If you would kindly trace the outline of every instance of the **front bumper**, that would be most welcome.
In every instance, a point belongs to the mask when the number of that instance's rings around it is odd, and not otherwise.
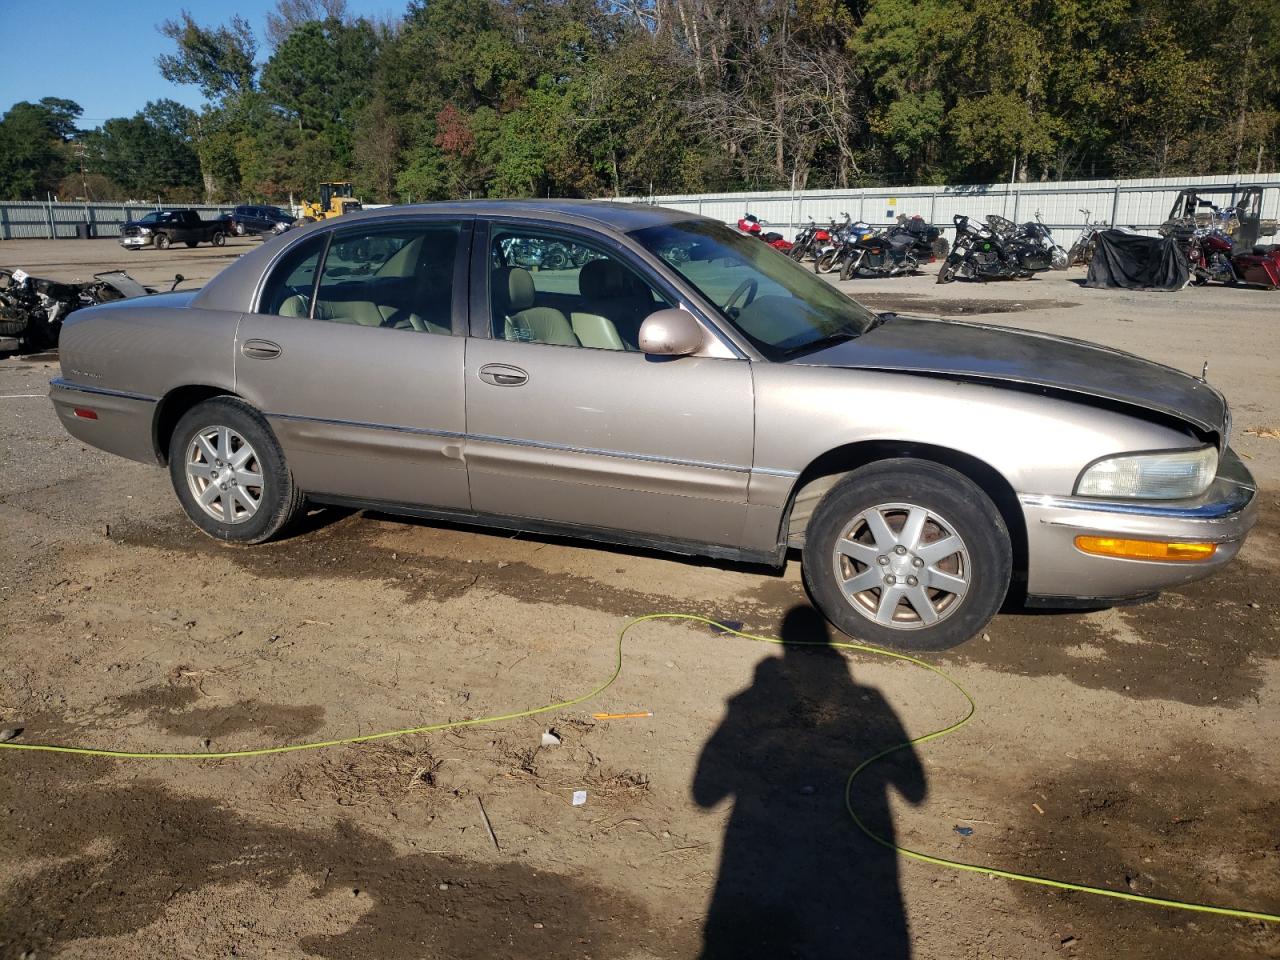
[[[1028,572],[1027,593],[1031,598],[1114,601],[1136,597],[1203,578],[1229,563],[1237,554],[1256,519],[1256,483],[1238,456],[1228,448],[1221,457],[1216,480],[1200,498],[1176,501],[1105,501],[1088,498],[1020,494],[1028,540]],[[1141,540],[1217,543],[1213,557],[1203,561],[1175,562],[1126,559],[1085,554],[1073,542],[1080,535],[1107,536]]]
[[[120,245],[125,247],[134,248],[138,248],[152,245],[154,241],[154,236],[150,234],[146,235],[126,236],[120,236]]]

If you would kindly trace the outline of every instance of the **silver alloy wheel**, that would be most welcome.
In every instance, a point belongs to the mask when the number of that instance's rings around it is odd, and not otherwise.
[[[845,527],[834,548],[833,566],[839,587],[853,609],[877,624],[895,629],[910,630],[933,626],[959,609],[971,583],[972,569],[966,545],[953,526],[933,510],[909,503],[886,503],[871,507],[856,515]]]
[[[264,491],[262,469],[257,453],[241,434],[227,426],[208,426],[197,431],[188,446],[185,461],[187,482],[194,499],[209,516],[222,523],[233,524],[245,522],[255,515],[260,505]]]

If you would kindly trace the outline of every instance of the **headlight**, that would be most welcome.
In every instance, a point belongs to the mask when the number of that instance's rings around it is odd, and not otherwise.
[[[1097,461],[1083,471],[1077,482],[1076,493],[1081,496],[1116,498],[1178,499],[1198,496],[1208,488],[1215,478],[1218,464],[1218,452],[1212,445],[1192,450],[1122,455]]]
[[[151,231],[150,228],[143,227],[138,229],[139,235],[150,235]]]

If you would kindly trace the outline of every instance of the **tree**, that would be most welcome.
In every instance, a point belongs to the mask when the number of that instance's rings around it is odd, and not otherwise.
[[[70,166],[72,154],[67,144],[75,133],[75,123],[83,111],[78,104],[68,100],[47,97],[36,103],[24,101],[14,104],[0,119],[0,199],[28,199],[54,191]]]
[[[347,0],[278,0],[276,10],[266,13],[266,30],[268,41],[276,49],[283,43],[297,27],[308,22],[334,20],[344,23],[348,18]]]
[[[177,53],[160,55],[156,61],[162,76],[171,82],[198,86],[206,97],[217,101],[255,88],[257,43],[248,21],[236,14],[228,26],[205,28],[196,23],[189,12],[183,10],[178,18],[165,21],[158,26],[159,33],[177,43]]]
[[[172,101],[151,102],[133,118],[114,118],[106,121],[101,128],[85,135],[86,165],[89,172],[102,174],[123,188],[132,197],[175,196],[187,197],[198,191],[200,184],[200,162],[184,132],[190,111]]]

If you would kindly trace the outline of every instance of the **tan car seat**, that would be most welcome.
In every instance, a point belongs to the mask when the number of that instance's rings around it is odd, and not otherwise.
[[[278,310],[278,315],[286,317],[305,318],[310,317],[309,299],[302,295],[296,294],[290,296],[283,301]]]
[[[585,346],[616,350],[637,349],[639,326],[647,315],[657,309],[648,287],[630,271],[611,259],[596,259],[585,264],[579,274],[579,290],[583,301],[580,309],[572,312],[571,321],[575,333]]]
[[[572,311],[570,317],[572,328],[582,345],[600,349],[625,350],[626,346],[618,332],[616,316],[628,308],[625,299],[625,271],[612,260],[598,259],[587,262],[579,271],[578,286],[582,301],[580,309]]]
[[[532,275],[521,267],[506,267],[495,270],[492,275],[491,290],[495,315],[504,318],[504,336],[507,340],[578,346],[580,342],[569,321],[559,309],[534,306],[535,290]]]

